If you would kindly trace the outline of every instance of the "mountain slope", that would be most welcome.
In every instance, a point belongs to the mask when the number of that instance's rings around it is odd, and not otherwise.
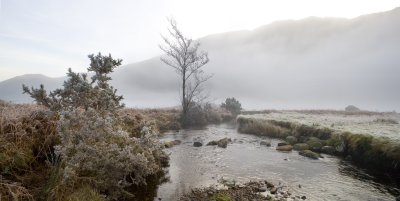
[[[365,109],[394,110],[400,110],[400,94],[397,89],[400,84],[400,36],[400,7],[391,11],[361,16],[353,19],[321,18],[312,17],[301,20],[290,20],[277,22],[249,31],[238,31],[211,35],[200,39],[201,48],[209,52],[210,62],[203,68],[207,72],[215,75],[207,84],[207,88],[213,100],[218,102],[227,97],[233,96],[242,101],[245,108],[327,108],[340,109],[351,103]],[[177,105],[179,98],[178,94],[179,86],[178,78],[173,69],[162,64],[158,57],[149,60],[124,66],[117,70],[113,75],[113,83],[120,93],[125,95],[127,105],[144,107]],[[1,94],[0,99],[8,98]],[[4,87],[0,84],[0,93]]]
[[[55,89],[61,87],[62,83],[65,78],[64,77],[56,78],[52,78],[39,74],[31,74],[19,76],[0,82],[0,99],[11,101],[17,103],[31,103],[33,100],[27,94],[23,94],[22,88],[22,84],[29,86],[39,87],[41,83],[44,84],[46,90],[50,91]]]

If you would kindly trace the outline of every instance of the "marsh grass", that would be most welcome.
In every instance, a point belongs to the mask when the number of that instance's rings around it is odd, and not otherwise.
[[[244,133],[252,134],[256,135],[273,137],[278,138],[285,138],[290,135],[290,131],[288,128],[279,126],[280,125],[275,125],[273,122],[256,119],[240,117],[236,120],[239,126],[238,128],[239,132]]]
[[[353,161],[363,167],[369,168],[382,173],[386,171],[400,176],[400,143],[397,141],[389,138],[373,136],[366,134],[356,134],[349,132],[336,131],[330,128],[322,127],[318,125],[307,125],[296,122],[292,122],[288,119],[284,121],[258,118],[253,118],[250,116],[239,116],[237,120],[239,132],[283,139],[290,135],[298,138],[300,142],[306,142],[310,145],[319,143],[315,150],[318,151],[318,147],[325,145],[333,146],[336,150],[334,154],[345,157],[350,155]],[[318,111],[313,113],[320,113]]]

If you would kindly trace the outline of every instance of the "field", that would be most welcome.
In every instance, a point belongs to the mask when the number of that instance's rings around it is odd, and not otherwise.
[[[237,118],[239,132],[263,136],[278,138],[288,141],[288,139],[296,139],[297,143],[307,143],[311,150],[323,153],[322,146],[328,146],[331,154],[337,155],[351,160],[363,167],[368,168],[381,173],[388,171],[400,176],[400,127],[399,123],[400,117],[398,113],[355,112],[310,110],[306,111],[264,111],[257,114],[253,112],[251,114],[241,115]]]
[[[328,128],[335,131],[342,132],[350,132],[356,134],[365,134],[377,137],[384,137],[393,140],[400,141],[400,113],[388,113],[366,112],[349,113],[342,111],[272,111],[268,113],[247,115],[241,115],[242,117],[249,118],[280,121],[296,123],[304,125],[311,126],[318,128]]]

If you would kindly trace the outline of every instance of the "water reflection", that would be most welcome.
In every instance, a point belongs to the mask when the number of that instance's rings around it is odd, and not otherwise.
[[[178,133],[172,132],[165,135],[162,140],[182,140],[181,144],[166,150],[170,153],[170,167],[168,173],[170,180],[157,187],[157,195],[149,194],[154,197],[145,200],[159,200],[177,200],[180,195],[189,192],[191,188],[208,186],[216,183],[222,178],[245,182],[251,180],[267,179],[275,183],[280,183],[287,186],[294,193],[307,196],[310,200],[393,200],[395,195],[399,194],[399,187],[393,180],[400,181],[396,178],[376,177],[335,157],[328,156],[320,160],[311,160],[301,156],[297,152],[285,153],[276,151],[274,146],[280,141],[273,139],[266,139],[272,142],[272,147],[260,146],[261,138],[256,136],[241,134],[237,132],[233,125],[214,125],[202,130],[184,130]],[[193,141],[201,141],[205,144],[212,140],[218,140],[227,137],[234,141],[225,149],[211,146],[193,147]]]
[[[370,170],[363,169],[354,165],[347,161],[341,160],[338,164],[338,168],[340,173],[346,176],[351,177],[357,180],[368,183],[373,186],[378,190],[382,192],[387,192],[393,195],[400,195],[400,178],[397,178],[399,177],[388,174],[384,174],[375,172],[371,172]]]

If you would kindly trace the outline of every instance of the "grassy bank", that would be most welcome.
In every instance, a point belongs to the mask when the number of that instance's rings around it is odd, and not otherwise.
[[[237,120],[239,132],[284,139],[295,139],[297,143],[307,143],[312,151],[321,152],[327,151],[323,147],[331,147],[329,154],[345,157],[359,165],[380,172],[390,172],[400,176],[400,143],[396,135],[397,130],[382,131],[383,135],[379,135],[379,128],[398,128],[396,117],[388,118],[386,114],[378,113],[346,114],[342,112],[303,111],[289,112],[278,112],[259,115],[245,115],[239,116]],[[337,119],[340,118],[349,125],[336,125],[339,121],[332,122],[328,119]],[[353,131],[359,131],[359,128],[364,126],[363,132],[359,133]],[[355,125],[351,125],[347,119],[351,119]],[[389,133],[391,137],[382,137]],[[366,131],[370,131],[373,134],[367,134]]]

